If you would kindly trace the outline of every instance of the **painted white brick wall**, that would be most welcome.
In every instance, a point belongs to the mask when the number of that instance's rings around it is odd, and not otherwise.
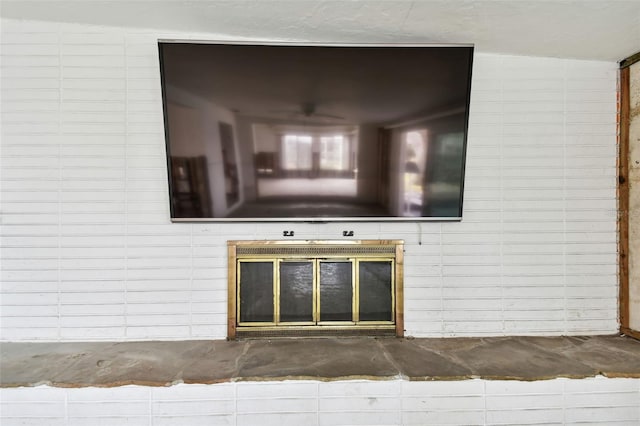
[[[460,223],[236,224],[171,224],[169,220],[160,82],[156,42],[158,38],[221,38],[204,34],[171,34],[100,27],[2,20],[2,120],[1,339],[7,341],[206,339],[225,337],[226,309],[226,239],[279,239],[284,228],[294,230],[297,238],[341,239],[342,229],[353,229],[357,239],[393,238],[406,240],[405,296],[407,336],[438,336],[608,334],[617,332],[616,223],[616,63],[476,54],[469,131],[464,220]]]
[[[127,386],[114,388],[85,388],[71,389],[47,387],[0,389],[0,421],[3,426],[24,425],[180,425],[293,426],[372,425],[490,425],[525,424],[636,425],[640,424],[640,379],[611,379],[597,377],[583,380],[559,379],[532,382],[475,380],[415,382],[401,380],[328,382],[300,381],[272,382],[239,382],[209,385],[179,385],[168,387]]]

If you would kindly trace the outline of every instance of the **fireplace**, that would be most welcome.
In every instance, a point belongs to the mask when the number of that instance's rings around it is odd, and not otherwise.
[[[365,240],[331,241],[308,240],[304,241],[228,241],[228,338],[245,337],[375,335],[403,336],[403,242],[399,240]]]

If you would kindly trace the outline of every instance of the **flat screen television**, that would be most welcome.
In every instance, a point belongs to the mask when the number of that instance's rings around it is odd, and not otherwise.
[[[463,210],[463,190],[473,51],[473,45],[319,45],[160,41],[159,45],[171,216],[174,221],[396,221],[461,220]]]

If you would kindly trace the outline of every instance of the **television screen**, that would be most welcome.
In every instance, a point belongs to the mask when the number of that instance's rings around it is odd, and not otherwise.
[[[252,221],[407,220],[460,220],[462,216],[463,187],[473,47],[468,45],[315,45],[159,42],[171,212],[172,220]]]

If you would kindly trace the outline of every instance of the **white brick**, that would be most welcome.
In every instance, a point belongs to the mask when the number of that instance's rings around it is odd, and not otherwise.
[[[497,411],[493,410],[487,410],[486,419],[487,424],[496,425],[516,424],[521,425],[531,424],[535,425],[544,424],[562,424],[564,420],[564,413],[562,408],[544,408],[540,409],[534,408],[526,408],[522,409],[510,409]]]
[[[239,414],[237,417],[237,426],[252,426],[258,424],[266,426],[279,426],[312,425],[316,425],[317,413],[280,413],[268,414],[262,413],[260,414]]]
[[[329,412],[321,412],[319,415],[319,425],[323,426],[336,425],[343,425],[345,418],[348,418],[349,424],[354,425],[370,426],[377,425],[393,425],[400,424],[401,417],[399,412],[375,412],[366,411],[362,412],[357,412],[343,413],[339,412],[335,413]]]
[[[126,332],[126,338],[134,340],[139,340],[144,339],[149,340],[160,339],[167,339],[172,338],[177,335],[182,336],[188,335],[189,331],[189,326],[176,325],[178,326],[159,326],[147,327],[143,326],[135,327],[127,327]]]
[[[18,44],[7,44],[3,43],[2,48],[2,56],[57,56],[59,53],[59,49],[57,44],[28,44],[24,43]]]
[[[192,400],[158,401],[154,402],[152,409],[154,417],[176,416],[180,416],[188,418],[191,416],[210,416],[231,415],[235,409],[235,401],[232,399],[217,399],[213,400],[200,397],[200,398]]]
[[[311,382],[297,382],[292,382],[271,383],[241,382],[237,382],[237,397],[240,399],[247,399],[266,398],[279,396],[294,395],[298,397],[310,398],[317,397],[318,393],[318,384]]]
[[[404,411],[402,414],[402,425],[426,425],[430,424],[447,425],[472,425],[485,424],[484,419],[485,419],[484,412],[469,410],[471,411],[458,410],[456,411]]]
[[[25,418],[30,419],[39,419],[40,422],[48,422],[49,419],[56,420],[65,417],[64,403],[52,402],[36,401],[38,402],[14,403],[9,404],[4,402],[0,405],[2,408],[2,416],[6,418],[12,418],[21,419],[19,421]]]
[[[70,401],[68,405],[68,414],[70,418],[78,417],[87,419],[105,417],[115,418],[119,417],[140,416],[149,416],[149,405],[147,401],[134,401],[130,400],[116,401],[108,401],[100,400],[98,401],[76,402]]]
[[[128,339],[183,338],[215,332],[205,337],[224,338],[226,293],[226,239],[281,238],[282,224],[170,224],[169,219],[156,31],[146,30],[129,34],[123,30],[73,25],[7,21],[3,28],[3,226],[4,277],[12,283],[38,283],[18,290],[4,286],[3,304],[14,306],[58,308],[58,299],[37,288],[60,280],[63,319],[60,338],[103,339],[106,323],[132,320],[125,337],[121,327],[108,328],[110,334]],[[542,328],[558,335],[574,330],[616,332],[615,101],[616,64],[546,58],[477,54],[474,69],[464,220],[460,223],[424,223],[420,234],[413,223],[356,223],[349,225],[360,238],[402,238],[407,241],[405,275],[408,334],[433,336],[520,333]],[[299,238],[332,239],[341,233],[344,224],[293,224]],[[16,339],[59,338],[47,328],[30,329],[17,326],[5,335]],[[179,325],[152,330],[153,320],[163,321],[180,314]],[[89,312],[81,310],[84,302],[96,310],[95,328],[83,326]],[[504,327],[497,320],[495,306],[507,308]],[[94,283],[112,283],[101,288],[105,300],[96,298]],[[451,416],[471,423],[474,413],[458,413]],[[203,303],[190,303],[195,288]],[[535,300],[527,310],[519,311],[524,300]],[[569,324],[558,314],[568,309]],[[559,292],[565,284],[577,291]],[[230,422],[224,415],[211,421]],[[552,319],[539,322],[545,312]],[[447,417],[421,417],[417,418],[443,420]],[[480,324],[465,320],[472,315]],[[167,424],[176,417],[165,416]]]

